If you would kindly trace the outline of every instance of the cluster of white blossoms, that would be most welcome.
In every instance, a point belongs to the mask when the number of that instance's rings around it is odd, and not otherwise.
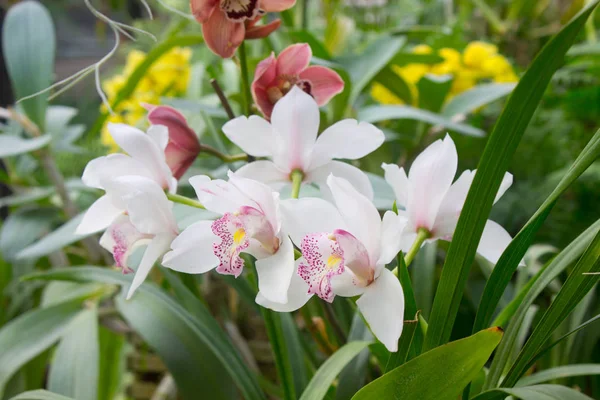
[[[180,231],[167,194],[176,192],[177,182],[166,160],[165,151],[169,142],[169,127],[153,124],[147,133],[123,124],[111,124],[108,129],[115,141],[127,154],[115,154],[92,160],[84,171],[83,180],[86,185],[104,190],[105,194],[90,207],[77,230],[81,233],[104,231],[100,244],[113,254],[116,265],[126,272],[133,272],[127,261],[134,248],[147,244],[127,296],[131,297],[157,261],[169,269],[192,274],[204,273],[214,269],[219,273],[240,276],[244,267],[243,252],[255,257],[258,280],[257,304],[285,313],[300,308],[314,295],[330,303],[336,296],[359,297],[355,302],[375,335],[390,351],[396,351],[404,320],[404,295],[398,279],[386,266],[402,251],[409,250],[423,231],[428,240],[451,240],[475,171],[466,171],[453,183],[458,163],[455,145],[449,136],[432,144],[415,159],[408,174],[396,165],[384,164],[385,177],[397,197],[398,212],[386,211],[382,217],[372,202],[373,192],[369,179],[361,170],[336,159],[359,159],[377,149],[384,141],[384,134],[373,125],[349,119],[338,122],[317,136],[320,122],[318,105],[310,95],[295,87],[275,104],[270,122],[258,116],[236,118],[225,124],[222,131],[247,154],[264,159],[249,163],[235,172],[229,172],[227,181],[194,175],[190,181],[202,206],[220,216],[215,220],[201,220]],[[488,220],[478,250],[480,255],[495,263],[512,238],[496,223]],[[296,185],[317,184],[321,190],[322,198],[280,199],[279,189],[290,180]],[[497,198],[510,186],[513,177],[507,173]],[[295,259],[295,247],[301,251],[301,257]]]

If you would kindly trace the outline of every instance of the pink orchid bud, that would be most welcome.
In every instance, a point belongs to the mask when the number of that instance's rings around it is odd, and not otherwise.
[[[173,174],[176,179],[180,179],[182,176],[192,164],[200,152],[201,148],[197,135],[189,126],[184,116],[179,112],[173,108],[166,106],[160,106],[144,105],[149,111],[147,118],[152,125],[163,125],[167,127],[169,132],[169,140],[165,150],[166,161]]]
[[[252,85],[252,94],[256,104],[264,116],[269,120],[275,103],[290,91],[292,87],[297,86],[313,97],[319,106],[325,105],[337,94],[344,90],[344,81],[334,70],[321,66],[308,66],[313,55],[310,46],[305,43],[292,45],[283,50],[276,58],[272,52],[270,57],[260,62],[257,67]]]

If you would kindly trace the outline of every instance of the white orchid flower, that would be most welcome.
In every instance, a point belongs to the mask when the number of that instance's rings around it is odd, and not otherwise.
[[[114,220],[100,239],[100,244],[113,254],[117,266],[123,269],[124,273],[133,272],[127,263],[129,256],[136,247],[143,245],[148,245],[135,274],[127,296],[128,300],[146,278],[151,269],[157,260],[170,249],[171,242],[178,236],[178,228],[172,212],[172,203],[167,198],[162,188],[153,180],[145,177],[135,176],[125,176],[110,180],[105,188],[110,191],[115,202],[115,206],[126,211],[126,213],[122,213]]]
[[[128,154],[113,154],[97,158],[89,162],[84,171],[82,178],[84,184],[90,187],[106,190],[106,194],[101,197],[91,205],[77,229],[77,233],[82,234],[94,233],[104,230],[118,217],[125,211],[117,205],[121,203],[108,189],[109,183],[113,179],[124,176],[136,176],[148,178],[156,183],[160,187],[172,193],[176,192],[177,182],[165,160],[165,149],[169,140],[167,127],[160,125],[150,127],[147,134],[134,127],[122,124],[109,124],[108,129],[115,142]]]
[[[265,184],[238,176],[230,172],[228,182],[221,180],[212,180],[206,176],[196,176],[189,179],[200,201],[206,209],[223,216],[214,221],[200,221],[185,229],[172,244],[172,251],[166,254],[162,264],[172,269],[187,273],[204,273],[216,267],[218,273],[238,276],[242,273],[244,262],[240,255],[243,251],[255,257],[260,295],[280,304],[288,301],[287,294],[294,271],[294,248],[288,236],[282,231],[279,204],[279,194],[274,192]]]
[[[265,157],[269,159],[251,162],[238,170],[236,174],[270,184],[280,184],[292,181],[294,172],[299,173],[303,183],[315,183],[324,188],[327,177],[331,174],[347,179],[362,193],[369,198],[373,198],[373,191],[368,177],[356,167],[333,159],[360,159],[376,149],[385,141],[383,132],[371,124],[350,119],[343,120],[331,126],[318,136],[320,117],[318,105],[314,99],[298,87],[294,88],[275,104],[270,123],[261,117],[255,116],[235,118],[224,125],[223,130],[226,136],[248,154],[257,157]]]
[[[386,180],[394,190],[398,208],[405,208],[399,212],[406,215],[408,222],[404,232],[402,250],[408,251],[417,238],[419,230],[424,229],[427,235],[427,241],[444,240],[451,241],[461,212],[476,171],[465,170],[453,184],[457,169],[458,159],[455,144],[448,134],[443,140],[437,140],[425,149],[414,161],[407,176],[405,170],[393,164],[382,164]],[[496,222],[488,220],[476,253],[495,264],[512,239],[508,232]],[[498,200],[512,184],[513,176],[507,172],[504,177],[494,202]]]
[[[359,192],[345,179],[331,176],[326,180],[336,206],[322,199],[306,198],[282,202],[286,226],[294,242],[301,247],[303,258],[298,261],[297,274],[301,279],[295,279],[288,295],[289,303],[285,305],[275,304],[265,299],[256,299],[259,304],[277,311],[290,311],[303,305],[314,294],[331,303],[336,295],[349,297],[360,296],[356,303],[376,337],[391,351],[397,351],[397,342],[402,332],[404,317],[404,294],[397,277],[385,267],[399,253],[400,239],[405,220],[391,211],[386,212],[382,220],[377,210],[371,201]]]

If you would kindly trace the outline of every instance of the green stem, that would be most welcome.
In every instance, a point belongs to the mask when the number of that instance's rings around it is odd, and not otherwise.
[[[430,233],[427,229],[423,228],[419,228],[415,241],[412,246],[406,254],[405,258],[404,258],[407,268],[411,263],[419,251],[423,243],[430,237]],[[398,268],[397,267],[392,271],[397,277],[398,273]]]
[[[241,73],[242,87],[242,93],[244,101],[244,110],[246,115],[250,116],[251,98],[248,72],[247,56],[246,51],[245,42],[243,42],[238,49],[239,53]]]
[[[296,170],[291,171],[290,177],[292,181],[292,189],[291,198],[297,199],[299,196],[301,185],[304,177],[304,173],[300,170]]]
[[[233,155],[229,155],[225,154],[218,150],[212,147],[207,145],[201,144],[201,153],[207,153],[213,155],[221,160],[226,163],[230,163],[238,161],[248,161],[248,155],[244,153],[240,154]]]
[[[167,198],[172,201],[176,203],[183,204],[192,207],[203,209],[205,209],[205,207],[200,203],[199,202],[184,196],[176,194],[167,193]]]
[[[311,0],[303,0],[302,7],[302,17],[301,26],[303,30],[308,30],[309,16],[309,1]]]

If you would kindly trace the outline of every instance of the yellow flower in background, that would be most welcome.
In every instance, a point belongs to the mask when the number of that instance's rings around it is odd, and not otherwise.
[[[413,105],[418,105],[418,90],[417,85],[421,78],[428,74],[439,76],[446,75],[451,75],[453,80],[449,95],[450,98],[470,89],[483,81],[489,81],[499,83],[517,82],[518,78],[508,60],[498,53],[498,49],[495,45],[479,41],[475,41],[468,44],[462,53],[455,49],[449,48],[444,48],[437,50],[437,54],[443,58],[443,62],[436,64],[411,63],[404,66],[392,66],[392,70],[405,81],[410,88],[413,100]],[[381,104],[400,104],[404,102],[381,84],[374,83],[371,90],[371,96]],[[413,48],[413,54],[432,54],[436,53],[432,48],[426,45],[418,45]]]
[[[190,61],[192,53],[190,48],[177,47],[164,54],[154,62],[137,84],[135,90],[128,98],[121,101],[114,111],[114,114],[109,115],[101,133],[101,142],[112,151],[117,151],[118,149],[107,129],[107,123],[123,123],[134,126],[143,124],[146,112],[141,103],[158,104],[161,96],[176,96],[185,93],[190,79]],[[120,91],[127,83],[131,75],[146,58],[146,54],[138,50],[133,50],[128,53],[122,73],[104,80],[102,86],[110,104],[112,103]],[[106,107],[102,105],[100,110],[107,112]]]

